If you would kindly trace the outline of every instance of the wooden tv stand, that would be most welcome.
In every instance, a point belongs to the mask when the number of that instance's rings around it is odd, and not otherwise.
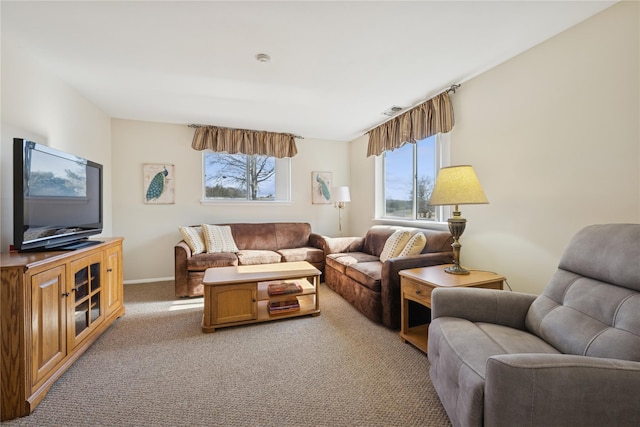
[[[30,414],[42,400],[52,385],[125,310],[123,303],[122,258],[122,238],[101,238],[101,243],[72,251],[56,251],[23,253],[13,252],[0,254],[0,417],[2,421]]]

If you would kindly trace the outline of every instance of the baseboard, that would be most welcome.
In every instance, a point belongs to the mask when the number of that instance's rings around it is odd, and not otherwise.
[[[124,285],[132,284],[149,283],[154,282],[173,281],[174,277],[172,275],[171,277],[151,278],[147,279],[125,280],[123,282]]]

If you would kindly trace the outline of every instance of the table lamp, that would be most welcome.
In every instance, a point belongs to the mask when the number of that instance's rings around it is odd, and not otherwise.
[[[341,186],[337,187],[333,187],[331,193],[331,198],[334,203],[334,207],[338,208],[339,216],[339,230],[340,236],[342,236],[341,219],[341,212],[344,207],[346,202],[350,202],[350,192],[348,186]]]
[[[448,219],[449,230],[455,239],[452,245],[454,257],[453,265],[445,268],[445,272],[453,274],[469,274],[469,271],[460,266],[460,251],[461,245],[458,240],[465,230],[466,223],[466,219],[461,217],[458,205],[469,204],[487,204],[488,202],[472,166],[468,165],[442,167],[439,172],[429,201],[429,205],[439,206],[446,205],[454,205],[455,207],[452,217]]]

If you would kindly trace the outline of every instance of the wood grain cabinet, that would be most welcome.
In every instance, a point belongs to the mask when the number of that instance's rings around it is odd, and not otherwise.
[[[124,314],[122,278],[122,238],[110,238],[89,247],[72,251],[63,251],[20,253],[2,253],[0,261],[1,268],[0,279],[0,415],[2,421],[30,414],[44,397],[51,386],[64,372],[116,319]]]

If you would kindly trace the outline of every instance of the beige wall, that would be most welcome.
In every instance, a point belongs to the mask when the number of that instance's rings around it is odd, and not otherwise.
[[[462,237],[462,263],[471,267],[496,271],[506,275],[513,290],[540,293],[555,268],[565,246],[578,229],[593,223],[640,222],[640,170],[639,3],[623,2],[463,84],[453,98],[456,124],[451,134],[451,164],[473,164],[490,202],[488,205],[461,206],[462,215],[468,219],[467,229]],[[367,143],[360,139],[352,142],[352,171],[362,168],[369,170],[371,162],[362,155]],[[357,193],[366,195],[367,206],[371,206],[372,180],[355,178],[352,172],[352,182]],[[358,222],[373,217],[373,209],[367,213],[358,213]]]
[[[112,139],[114,159],[114,234],[125,236],[124,253],[124,275],[127,282],[143,281],[151,279],[174,277],[173,248],[180,239],[179,226],[206,223],[293,221],[309,222],[315,232],[331,235],[338,235],[338,214],[331,204],[317,205],[311,204],[311,171],[332,171],[334,185],[347,185],[349,181],[349,145],[345,143],[315,140],[297,140],[298,153],[292,160],[291,167],[292,183],[291,192],[293,200],[287,204],[201,204],[202,153],[191,149],[191,142],[194,130],[184,125],[167,124],[114,119],[112,123]],[[142,167],[144,163],[169,163],[175,165],[175,204],[169,205],[144,204],[143,196]]]
[[[2,43],[1,85],[1,184],[0,192],[1,244],[2,251],[7,251],[13,240],[12,142],[14,137],[31,139],[35,141],[88,159],[103,164],[104,192],[104,235],[108,236],[112,234],[111,191],[111,132],[110,117],[77,93],[77,92],[40,65],[37,61],[26,55],[9,40],[3,36]]]

